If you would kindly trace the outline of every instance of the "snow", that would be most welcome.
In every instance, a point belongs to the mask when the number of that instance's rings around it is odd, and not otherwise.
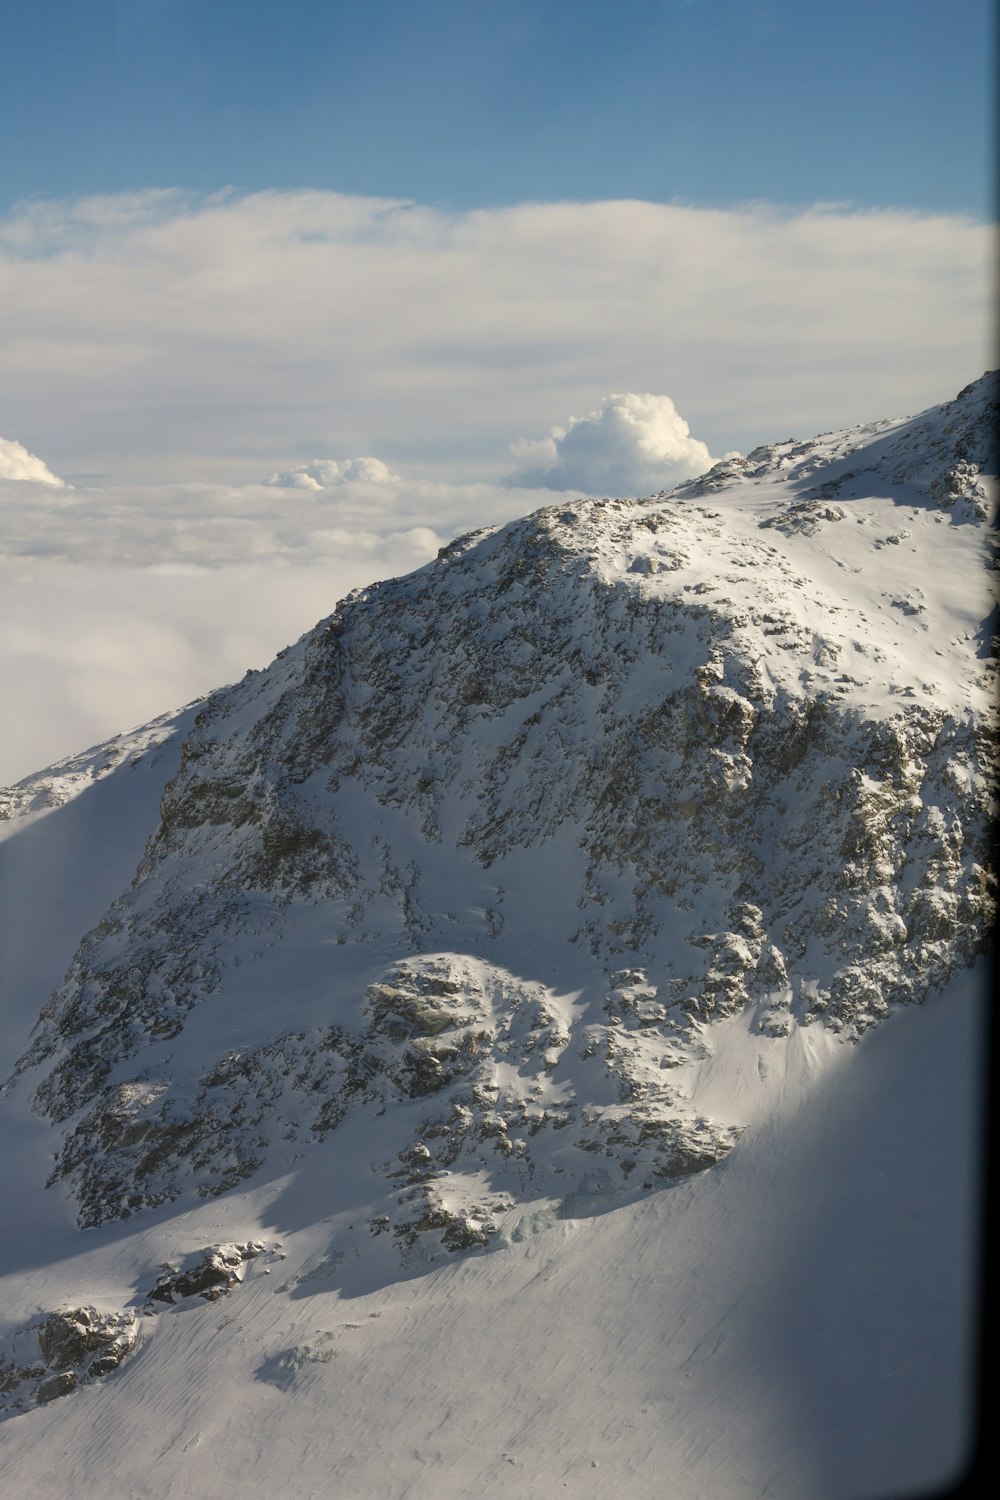
[[[0,993],[16,1001],[5,1009],[5,1025],[0,1033],[0,1069],[6,1077],[28,1034],[17,1025],[30,1028],[43,1003],[68,968],[81,935],[95,925],[108,906],[132,878],[157,813],[164,786],[176,770],[181,740],[193,721],[194,709],[188,708],[26,779],[7,794],[13,815],[0,822]]]
[[[502,1250],[345,1295],[321,1274],[330,1225],[316,1215],[344,1145],[322,1147],[293,1175],[181,1216],[168,1239],[189,1248],[233,1231],[281,1245],[248,1265],[245,1285],[220,1306],[177,1307],[143,1323],[141,1356],[108,1381],[5,1426],[0,1474],[9,1491],[56,1500],[70,1479],[77,1495],[229,1498],[249,1494],[428,1500],[483,1494],[540,1500],[559,1494],[662,1496],[665,1474],[677,1500],[905,1495],[953,1475],[968,1449],[974,1294],[984,997],[981,971],[956,982],[949,993],[892,1018],[856,1047],[821,1056],[805,1045],[787,1046],[774,1109],[762,1115],[720,1167],[642,1202],[509,1239]],[[36,1241],[36,1262],[5,1277],[5,1302],[126,1299],[161,1254],[163,1225],[135,1231],[97,1231],[67,1258]],[[723,1023],[717,1057],[738,1073],[752,1049],[737,1023]]]
[[[209,1246],[263,1245],[217,1303],[189,1296],[139,1319],[139,1349],[114,1374],[0,1423],[0,1485],[39,1500],[228,1500],[253,1495],[391,1500],[549,1500],[564,1492],[588,1500],[846,1500],[909,1494],[955,1476],[972,1440],[987,976],[983,958],[970,968],[956,914],[973,889],[990,775],[961,740],[992,710],[982,638],[990,608],[979,510],[993,482],[946,465],[984,411],[980,389],[910,422],[772,446],[646,502],[575,502],[452,547],[428,570],[360,593],[262,673],[197,705],[30,778],[7,794],[0,840],[0,977],[3,981],[0,1340],[58,1309],[141,1310],[165,1263],[190,1264]],[[694,839],[717,785],[724,809],[763,794],[740,781],[748,717],[823,698],[838,731],[775,780],[752,831],[763,874],[751,903],[726,862],[746,849],[736,816]],[[692,1156],[710,1138],[722,1159],[674,1180],[602,1149],[639,1100],[638,1120],[681,1127]],[[111,1040],[96,1087],[115,1092],[112,1124],[31,1112],[66,1063],[74,1045]],[[407,1094],[398,1082],[407,1046],[460,1036],[472,1061],[451,1091]],[[205,1112],[207,1139],[132,1180],[128,1145],[101,1135],[191,1119]],[[906,1005],[820,1009],[846,959],[834,940],[847,924],[853,967],[897,975]],[[83,1230],[81,1176],[43,1187],[66,1140],[101,1179]],[[688,747],[648,729],[655,708],[680,699],[705,723]],[[926,923],[925,949],[944,977],[921,988],[904,964],[911,940],[900,912]],[[342,1085],[353,1055],[329,1038],[338,1027],[379,1064],[360,1097]],[[850,764],[873,723],[889,726],[892,763]],[[628,796],[634,766],[665,798],[662,822]],[[221,1196],[198,1196],[232,1165],[228,1142],[256,1153]],[[920,712],[958,735],[952,757],[922,739]],[[292,854],[261,862],[270,830],[291,831]],[[108,974],[150,1008],[114,1011]],[[148,1194],[141,1212],[115,1217],[130,1180]],[[343,1117],[317,1131],[316,1108],[344,1096]],[[318,831],[334,852],[317,877],[310,862]],[[799,949],[783,926],[790,910],[808,929]],[[871,841],[857,856],[841,840],[855,826]],[[307,758],[318,726],[328,735],[318,767]],[[434,1204],[445,1217],[403,1232]]]

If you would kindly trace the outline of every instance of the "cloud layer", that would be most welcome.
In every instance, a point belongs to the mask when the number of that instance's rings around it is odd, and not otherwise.
[[[0,701],[17,704],[0,755],[0,784],[20,775],[267,663],[274,653],[325,614],[351,589],[422,566],[455,534],[512,518],[551,500],[553,489],[633,492],[702,470],[710,460],[706,447],[692,439],[668,397],[608,396],[591,418],[573,419],[536,447],[554,461],[538,482],[521,474],[517,488],[402,478],[375,456],[302,462],[253,484],[77,485],[37,482],[48,466],[21,448],[12,478],[0,479],[0,567],[5,575],[0,608]]]
[[[140,483],[202,480],[244,484],[316,459],[375,453],[394,472],[468,480],[497,478],[508,466],[511,435],[541,433],[571,412],[590,413],[608,391],[669,393],[711,450],[744,449],[775,434],[799,434],[925,407],[966,383],[990,362],[991,229],[956,217],[823,206],[792,214],[762,204],[728,210],[643,202],[538,204],[457,214],[399,201],[314,192],[188,197],[171,191],[73,201],[31,201],[0,222],[0,298],[5,310],[0,389],[4,425],[74,484],[87,475]]]
[[[543,492],[413,481],[341,477],[322,487],[300,488],[294,470],[291,484],[78,487],[72,490],[0,480],[0,701],[5,705],[4,734],[0,747],[0,784],[4,784],[260,667],[325,614],[351,589],[422,566],[456,534],[522,514],[552,498]]]
[[[512,450],[522,463],[514,482],[531,487],[559,490],[578,489],[591,494],[599,492],[617,496],[636,496],[654,493],[705,472],[715,461],[704,443],[690,436],[688,423],[680,416],[669,396],[629,393],[606,396],[597,410],[582,418],[571,417],[567,427],[554,426],[544,440],[520,440]]]

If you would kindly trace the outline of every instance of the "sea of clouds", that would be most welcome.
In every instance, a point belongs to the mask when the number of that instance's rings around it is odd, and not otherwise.
[[[645,203],[539,204],[458,214],[404,202],[314,192],[190,195],[153,192],[75,201],[31,200],[0,221],[0,293],[6,313],[0,357],[0,698],[5,706],[0,782],[14,779],[264,664],[354,587],[425,564],[454,534],[511,519],[570,491],[593,494],[653,494],[709,467],[713,457],[763,441],[916,410],[952,395],[989,362],[990,229],[965,219],[823,206],[792,214],[762,204],[727,210]]]
[[[247,485],[68,485],[18,442],[0,442],[0,564],[5,578],[0,607],[0,680],[5,700],[17,706],[0,761],[9,782],[61,753],[142,721],[266,662],[353,588],[423,566],[456,534],[514,518],[555,499],[554,491],[649,494],[704,470],[713,460],[705,444],[693,440],[669,397],[627,394],[607,398],[596,412],[569,421],[542,439],[511,444],[514,460],[551,460],[542,474],[516,466],[504,484],[453,483],[403,478],[375,456],[304,462]]]

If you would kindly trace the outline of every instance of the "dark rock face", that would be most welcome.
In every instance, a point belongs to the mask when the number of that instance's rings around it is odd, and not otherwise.
[[[156,1311],[155,1303],[173,1305],[184,1299],[196,1296],[206,1301],[215,1301],[228,1294],[242,1283],[246,1262],[262,1253],[264,1246],[256,1241],[242,1244],[229,1244],[207,1247],[186,1271],[171,1264],[164,1265],[160,1276],[148,1295],[145,1310],[149,1312]]]
[[[45,1404],[117,1369],[135,1350],[138,1334],[137,1316],[131,1311],[101,1314],[91,1306],[51,1314],[8,1337],[0,1347],[0,1414],[12,1414],[34,1404]]]

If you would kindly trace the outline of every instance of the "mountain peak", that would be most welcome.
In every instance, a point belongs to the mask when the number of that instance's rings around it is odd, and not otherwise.
[[[13,1001],[4,1037],[25,1037],[0,1100],[25,1208],[8,1233],[29,1267],[6,1278],[11,1324],[0,1354],[0,1395],[8,1415],[41,1402],[57,1436],[114,1413],[143,1457],[115,1458],[128,1493],[137,1465],[187,1451],[189,1422],[253,1420],[257,1455],[293,1441],[316,1494],[327,1492],[329,1450],[312,1446],[331,1406],[370,1443],[370,1387],[406,1444],[434,1429],[428,1397],[504,1359],[505,1387],[563,1424],[540,1440],[570,1475],[586,1431],[654,1421],[642,1449],[684,1468],[658,1392],[713,1455],[719,1412],[741,1409],[747,1387],[774,1392],[775,1327],[793,1352],[795,1399],[805,1370],[819,1369],[808,1430],[840,1406],[846,1319],[854,1421],[911,1439],[914,1375],[928,1367],[925,1342],[895,1365],[914,1323],[910,1267],[926,1264],[919,1338],[933,1325],[943,1390],[960,1386],[940,1289],[965,1286],[957,1254],[932,1236],[965,1220],[958,1121],[969,1108],[969,970],[986,947],[996,906],[990,812],[997,757],[989,583],[996,380],[989,376],[922,416],[766,446],[656,498],[567,501],[455,540],[419,572],[357,590],[265,669],[189,708],[23,782],[10,796],[0,869],[52,937],[6,945]],[[518,1444],[491,1436],[460,1493],[489,1493],[509,1466],[520,1497],[556,1494],[552,1464],[527,1480]],[[577,1377],[563,1396],[566,1338],[581,1339],[580,1370],[611,1370],[579,1409]],[[762,1473],[789,1438],[785,1399],[779,1437],[739,1439]],[[403,1470],[366,1493],[416,1493]],[[781,1493],[812,1493],[808,1457]],[[725,1337],[744,1353],[712,1363]],[[659,1459],[642,1491],[662,1489]],[[619,1461],[612,1491],[632,1483]]]
[[[954,402],[911,421],[768,447],[656,500],[560,503],[507,526],[458,539],[420,572],[358,591],[265,671],[213,696],[196,716],[135,882],[83,943],[17,1068],[32,1077],[36,1109],[68,1129],[53,1178],[71,1185],[88,1225],[192,1193],[215,1196],[352,1120],[383,1187],[379,1207],[405,1260],[484,1240],[515,1205],[625,1194],[701,1170],[729,1149],[746,1123],[734,1109],[712,1119],[694,1105],[703,1026],[739,1016],[756,1036],[781,1039],[820,1020],[828,1034],[856,1038],[897,1004],[919,1000],[981,949],[991,912],[984,785],[990,744],[968,700],[984,693],[983,667],[939,639],[939,602],[909,558],[954,536],[955,567],[973,555],[957,511],[984,487],[978,471],[957,500],[931,477],[981,456],[990,389],[980,381]],[[375,1163],[390,1105],[402,1131],[386,1170]],[[413,1166],[412,1103],[424,1156]]]

